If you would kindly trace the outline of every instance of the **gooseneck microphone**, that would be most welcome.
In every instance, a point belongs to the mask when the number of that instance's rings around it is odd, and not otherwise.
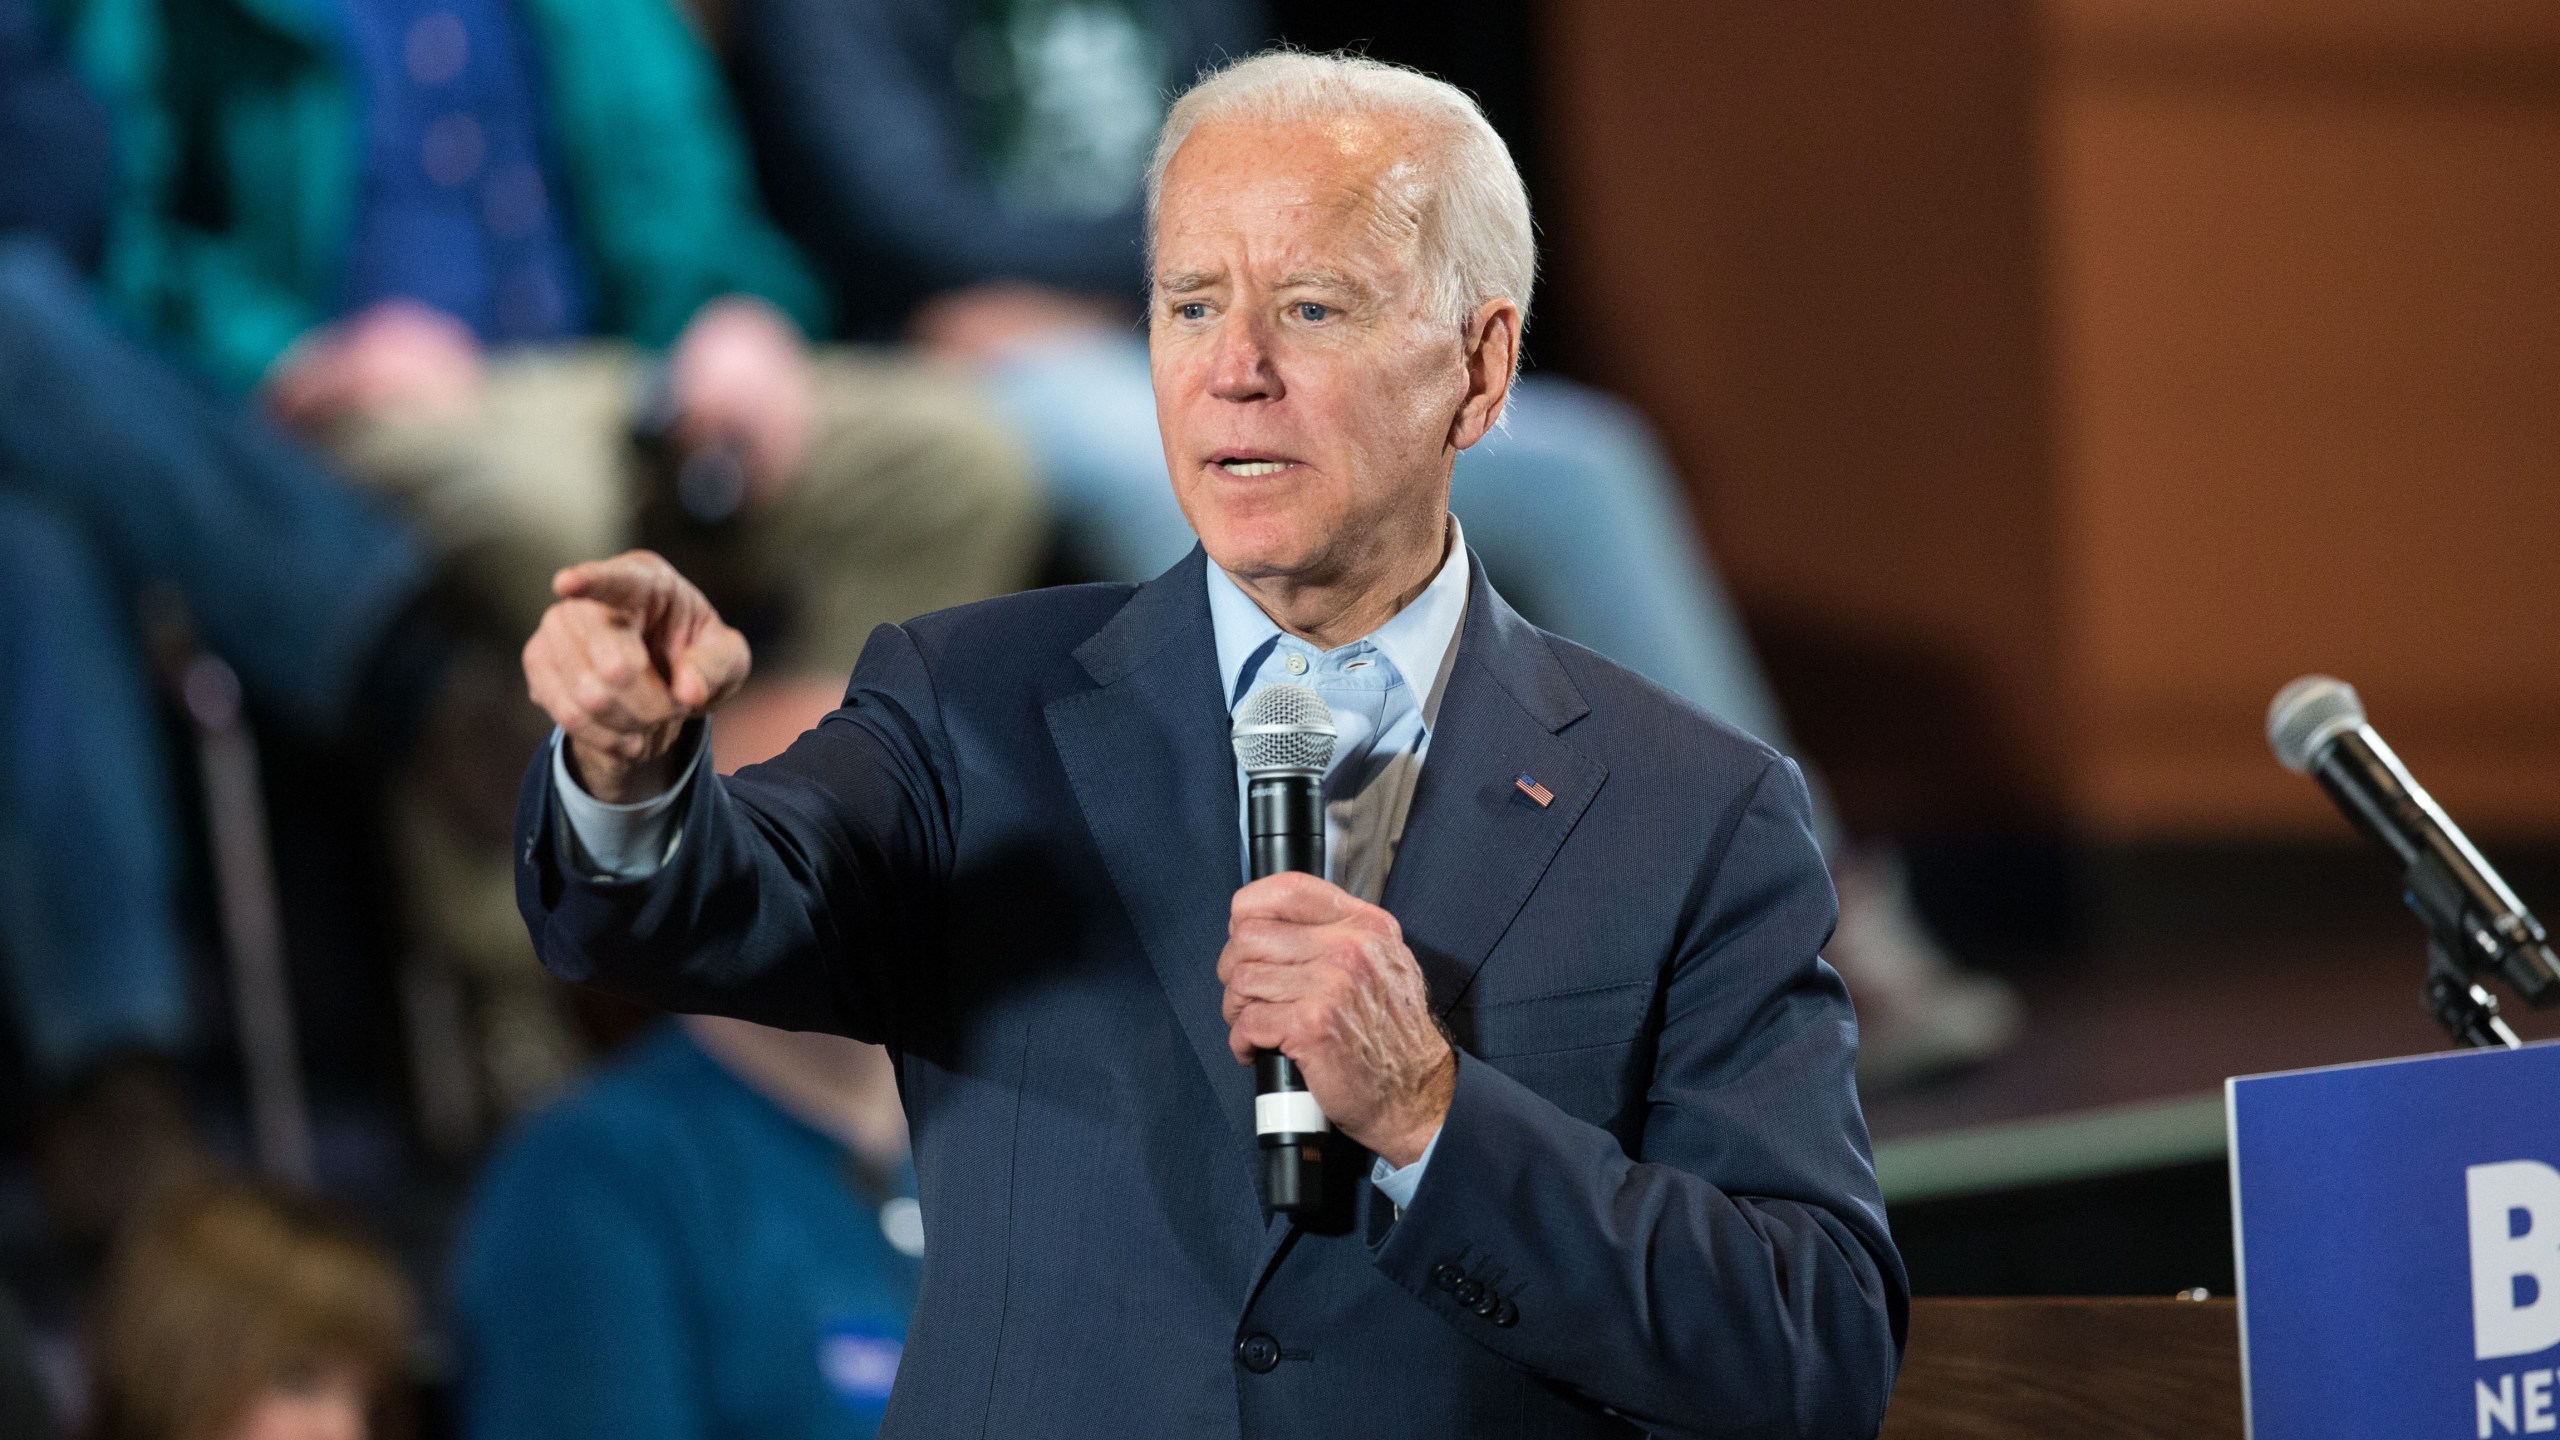
[[[2328,676],[2311,675],[2290,682],[2274,699],[2268,715],[2268,737],[2281,763],[2315,779],[2360,830],[2391,853],[2404,871],[2404,900],[2427,927],[2438,950],[2468,974],[2498,972],[2530,1005],[2545,1006],[2560,1000],[2560,962],[2543,927],[2370,725],[2354,688]],[[2495,1043],[2514,1043],[2495,1018],[2493,1001],[2483,1028]]]
[[[1328,706],[1313,690],[1280,683],[1250,694],[1235,714],[1230,740],[1247,777],[1246,824],[1250,877],[1256,879],[1287,871],[1325,874],[1325,818],[1320,785],[1333,756],[1337,732]],[[1267,1210],[1302,1216],[1318,1209],[1322,1193],[1322,1137],[1331,1127],[1291,1059],[1277,1050],[1256,1053],[1256,1129],[1263,1156]]]

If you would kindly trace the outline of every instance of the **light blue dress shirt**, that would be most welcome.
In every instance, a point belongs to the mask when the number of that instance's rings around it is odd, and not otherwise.
[[[1444,564],[1418,597],[1368,636],[1324,652],[1280,627],[1215,563],[1205,567],[1219,668],[1231,712],[1250,694],[1272,684],[1296,684],[1315,691],[1330,707],[1337,732],[1334,760],[1324,779],[1327,878],[1364,901],[1379,902],[1406,820],[1465,615],[1470,569],[1462,532],[1452,516]],[[1399,1169],[1377,1160],[1372,1180],[1399,1208],[1410,1204],[1437,1142],[1436,1133],[1421,1157]],[[1247,778],[1238,764],[1239,834],[1243,844],[1242,794]]]
[[[1283,630],[1215,563],[1204,567],[1219,671],[1231,711],[1256,689],[1285,682],[1314,690],[1332,710],[1337,732],[1334,760],[1323,781],[1327,834],[1327,878],[1370,904],[1381,898],[1429,744],[1466,611],[1471,570],[1461,528],[1451,516],[1444,563],[1419,595],[1371,634],[1327,651]],[[707,733],[698,734],[684,776],[669,791],[645,801],[615,806],[592,798],[569,774],[564,745],[555,742],[553,772],[570,860],[583,873],[625,881],[644,879],[665,864],[681,833],[679,806],[708,750]],[[1421,1157],[1400,1169],[1377,1160],[1372,1181],[1400,1208],[1410,1204],[1437,1143],[1436,1134]],[[1238,764],[1239,866],[1244,862],[1243,769]]]

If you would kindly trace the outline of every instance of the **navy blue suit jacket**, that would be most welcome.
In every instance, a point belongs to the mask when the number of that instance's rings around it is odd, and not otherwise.
[[[982,602],[875,632],[840,709],[769,764],[697,781],[670,864],[640,884],[583,880],[559,862],[546,754],[529,774],[520,824],[519,898],[547,966],[659,1006],[854,1035],[893,1047],[912,1124],[928,1247],[923,1292],[885,1433],[907,1437],[1146,1436],[1864,1436],[1876,1430],[1895,1371],[1906,1303],[1852,1083],[1854,1022],[1839,980],[1817,957],[1835,917],[1800,778],[1789,761],[1629,672],[1523,622],[1476,573],[1458,656],[1383,903],[1398,917],[1461,1059],[1454,1103],[1419,1192],[1401,1217],[1367,1184],[1350,1234],[1315,1235],[1263,1218],[1249,1074],[1228,1052],[1215,968],[1240,872],[1237,791],[1199,552],[1150,584],[1059,588]],[[1543,807],[1513,784],[1525,771],[1554,795]]]

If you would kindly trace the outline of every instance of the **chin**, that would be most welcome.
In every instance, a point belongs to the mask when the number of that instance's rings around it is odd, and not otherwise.
[[[1274,575],[1298,573],[1311,568],[1326,548],[1309,537],[1306,525],[1259,517],[1251,520],[1215,520],[1199,528],[1204,548],[1213,560],[1231,573],[1245,575]]]

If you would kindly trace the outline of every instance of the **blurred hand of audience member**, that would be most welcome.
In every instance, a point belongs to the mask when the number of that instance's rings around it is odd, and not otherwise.
[[[1126,313],[1099,299],[1026,282],[992,281],[937,295],[918,308],[910,324],[910,339],[933,356],[982,364],[992,362],[1015,347],[1050,335],[1126,328]]]
[[[791,321],[771,304],[749,296],[728,296],[702,306],[677,341],[670,360],[679,420],[676,439],[689,449],[719,442],[737,447],[747,472],[749,504],[770,501],[786,489],[809,453],[815,435],[815,385],[807,346]]]
[[[482,377],[479,342],[467,326],[446,313],[407,299],[382,301],[345,320],[305,335],[270,371],[265,386],[269,407],[287,424],[307,431],[350,416],[403,412],[448,417],[467,413],[476,401]]]
[[[309,1374],[294,1374],[283,1378],[252,1399],[244,1416],[220,1440],[371,1440],[368,1412],[372,1388],[363,1372],[349,1366],[335,1366]]]
[[[676,780],[673,750],[685,724],[707,714],[742,688],[750,668],[749,647],[739,632],[725,624],[697,588],[654,552],[637,550],[561,570],[554,580],[555,601],[522,652],[529,693],[566,733],[573,773],[591,795],[608,803],[631,803],[661,794]]]

